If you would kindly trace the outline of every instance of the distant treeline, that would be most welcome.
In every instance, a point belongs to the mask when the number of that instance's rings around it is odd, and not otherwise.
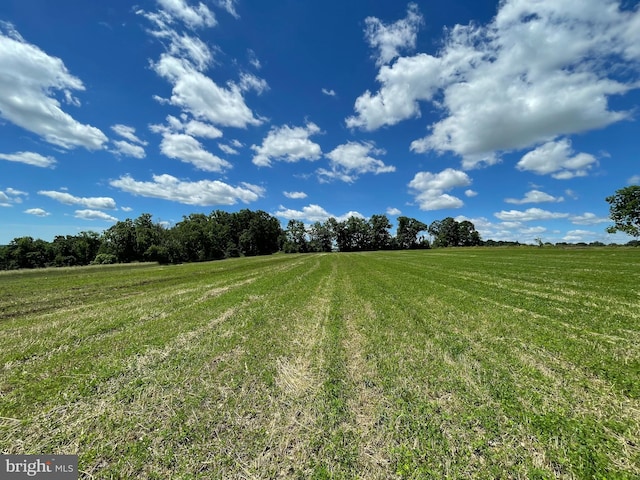
[[[119,221],[101,234],[87,230],[76,235],[57,236],[50,242],[28,236],[16,238],[8,245],[0,247],[0,269],[38,268],[42,267],[139,262],[179,263],[204,261],[243,256],[268,255],[279,251],[290,253],[346,251],[344,252],[482,245],[482,240],[470,221],[457,222],[452,217],[428,225],[415,219],[402,216],[397,218],[397,230],[395,236],[390,233],[391,224],[386,215],[374,215],[368,220],[354,216],[340,222],[333,217],[323,222],[316,222],[308,227],[301,221],[291,219],[284,230],[277,218],[263,211],[243,210],[233,213],[217,210],[207,215],[198,213],[186,216],[170,229],[153,220],[150,214],[144,213],[137,218]],[[433,245],[428,241],[427,234],[433,238]]]
[[[404,215],[397,218],[397,229],[395,235],[391,234],[391,224],[386,215],[374,215],[368,220],[353,216],[341,222],[333,218],[307,226],[300,220],[290,220],[284,230],[277,218],[263,211],[243,210],[233,213],[217,210],[208,214],[191,214],[170,228],[153,221],[150,214],[144,213],[137,218],[119,221],[101,234],[90,231],[75,235],[57,236],[50,242],[26,236],[13,239],[7,246],[0,246],[0,270],[62,266],[139,262],[177,263],[207,261],[232,257],[266,255],[278,252],[295,253],[340,251],[345,252],[383,250],[418,249],[458,246],[514,246],[520,243],[489,240],[483,242],[471,221],[458,222],[450,217],[427,224]],[[588,245],[604,245],[598,241]],[[573,244],[555,244],[560,246]]]

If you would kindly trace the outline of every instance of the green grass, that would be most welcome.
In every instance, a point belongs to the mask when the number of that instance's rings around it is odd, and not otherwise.
[[[280,255],[176,266],[138,265],[0,272],[0,450],[5,454],[78,453],[81,478],[487,478],[640,478],[640,249],[470,248],[343,254]]]

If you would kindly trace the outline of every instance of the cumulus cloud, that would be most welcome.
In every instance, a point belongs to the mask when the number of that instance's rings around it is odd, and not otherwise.
[[[321,178],[334,179],[338,179],[348,183],[352,183],[361,175],[367,173],[372,173],[376,174],[393,172],[396,170],[395,166],[385,165],[382,161],[371,156],[372,155],[382,155],[386,153],[384,150],[375,148],[374,143],[362,142],[350,142],[340,145],[325,155],[330,161],[331,170],[323,169],[318,169],[317,173]]]
[[[182,0],[163,0],[160,11],[151,13],[140,10],[136,12],[146,17],[155,27],[149,33],[161,40],[166,49],[157,61],[151,63],[151,68],[173,86],[170,98],[155,97],[158,101],[178,107],[198,120],[209,122],[215,125],[245,128],[249,125],[259,125],[263,121],[255,117],[243,98],[243,91],[254,89],[259,93],[268,87],[265,81],[249,74],[242,74],[239,83],[228,81],[225,86],[220,86],[205,74],[213,62],[213,49],[192,33],[179,32],[175,24],[179,19],[192,29],[216,24],[213,15],[204,4],[200,3],[197,8],[189,6]]]
[[[121,124],[116,124],[111,127],[112,131],[113,131],[118,135],[122,137],[131,143],[146,146],[147,142],[142,140],[137,137],[135,128],[133,127]]]
[[[238,155],[239,153],[237,150],[228,145],[219,143],[218,146],[221,151],[228,155]]]
[[[241,183],[237,188],[220,181],[203,180],[194,182],[182,181],[177,178],[167,174],[153,176],[153,181],[148,182],[138,181],[127,175],[123,176],[116,180],[111,181],[110,185],[126,192],[136,195],[173,201],[189,205],[207,206],[218,205],[235,205],[239,200],[245,204],[256,201],[264,195],[264,188],[246,183]]]
[[[31,215],[42,217],[45,217],[50,215],[50,213],[40,208],[32,208],[24,211],[24,213]]]
[[[344,221],[351,217],[365,218],[360,212],[352,211],[346,213],[340,216],[333,215],[328,212],[321,206],[315,204],[311,204],[304,207],[300,210],[288,209],[281,205],[275,216],[287,219],[305,220],[312,223],[317,221],[319,222],[323,222],[332,217],[339,221]]]
[[[334,97],[336,96],[336,92],[332,89],[330,89],[322,88],[321,90],[323,94],[329,96]]]
[[[0,115],[8,121],[40,136],[49,143],[68,149],[82,147],[92,150],[101,149],[108,139],[102,131],[95,127],[78,122],[61,108],[61,100],[74,107],[79,106],[79,102],[73,95],[73,91],[84,91],[85,88],[81,80],[70,73],[61,59],[49,55],[36,46],[28,43],[10,24],[0,22],[0,63],[3,67],[0,71]],[[60,99],[56,97],[56,93],[60,94]]]
[[[75,210],[75,218],[83,219],[88,220],[100,220],[112,222],[117,222],[118,220],[117,218],[100,211],[88,209],[81,210]]]
[[[272,161],[282,161],[292,163],[302,160],[318,160],[322,153],[319,145],[310,140],[310,136],[320,133],[320,128],[313,123],[309,122],[303,127],[290,127],[287,125],[272,128],[263,142],[261,146],[253,145],[251,147],[256,153],[252,160],[253,163],[258,166],[271,166]]]
[[[355,101],[355,115],[347,119],[347,126],[370,130],[420,116],[419,101],[428,101],[442,113],[442,119],[430,125],[430,134],[411,143],[415,152],[450,152],[462,157],[464,169],[497,162],[500,152],[530,148],[562,136],[600,128],[629,117],[630,112],[611,110],[609,103],[610,96],[623,94],[638,85],[613,78],[613,72],[638,68],[640,38],[637,27],[640,16],[640,9],[622,9],[617,0],[584,0],[579,10],[569,0],[541,0],[534,2],[519,0],[505,0],[493,21],[486,25],[458,25],[446,31],[442,49],[435,55],[420,53],[410,57],[401,57],[391,65],[382,65],[377,77],[380,87],[377,93],[366,92]]]
[[[214,172],[224,172],[232,166],[229,162],[214,155],[206,150],[200,142],[194,138],[186,134],[164,133],[160,146],[161,152],[167,157],[180,160],[186,163],[190,163],[200,170]]]
[[[216,125],[244,128],[248,125],[259,125],[263,121],[254,117],[253,113],[245,103],[240,86],[232,82],[228,83],[226,88],[220,86],[198,69],[185,58],[180,58],[167,54],[162,54],[158,62],[153,64],[154,71],[173,85],[172,94],[168,102],[172,105],[181,108],[192,115],[197,119],[208,121]]]
[[[526,196],[522,199],[509,198],[505,199],[505,203],[518,204],[534,203],[555,202],[560,202],[564,201],[564,197],[554,197],[544,192],[537,190],[531,190],[524,195]]]
[[[421,210],[434,210],[450,208],[460,208],[464,204],[462,200],[445,192],[455,188],[467,186],[471,184],[471,178],[464,172],[450,168],[448,168],[439,173],[423,172],[418,172],[408,185],[418,203]]]
[[[515,210],[505,211],[501,211],[494,214],[500,220],[516,222],[524,222],[538,220],[548,220],[568,218],[569,214],[566,213],[552,212],[537,208],[531,208],[524,211]]]
[[[468,189],[464,191],[465,196],[466,196],[470,198],[477,196],[478,194],[477,192],[471,189]]]
[[[284,193],[283,191],[284,196],[291,199],[302,199],[307,198],[307,194],[303,192],[289,192],[285,191]]]
[[[116,209],[116,202],[111,197],[76,197],[66,192],[50,191],[38,191],[39,196],[40,195],[46,196],[61,203],[69,205],[81,205],[93,209]]]
[[[385,25],[377,17],[367,17],[365,20],[365,37],[370,46],[377,49],[376,64],[380,65],[388,63],[398,56],[401,50],[411,49],[415,48],[418,30],[423,22],[423,18],[418,10],[418,6],[414,3],[409,3],[406,17],[389,25]]]
[[[387,214],[393,216],[401,215],[402,214],[401,210],[398,209],[393,207],[388,207],[386,211]]]
[[[117,154],[140,159],[145,158],[146,154],[143,147],[123,140],[112,141],[116,149],[112,152]]]
[[[571,230],[566,232],[566,235],[562,239],[563,241],[573,243],[578,242],[582,242],[592,238],[597,235],[595,232],[586,230]]]
[[[542,234],[549,231],[545,226],[528,226],[518,221],[504,221],[495,223],[490,221],[484,217],[471,218],[463,216],[458,216],[454,219],[459,222],[467,220],[472,222],[484,240],[492,239],[498,241],[517,241],[525,243],[535,243],[536,239]]]
[[[571,216],[570,219],[571,222],[576,225],[593,225],[603,223],[607,223],[612,220],[608,217],[600,217],[593,213],[589,212],[585,212],[584,214],[580,215]]]
[[[575,154],[571,147],[571,142],[567,139],[563,139],[559,141],[548,142],[533,150],[524,155],[517,165],[518,170],[531,171],[540,175],[551,174],[552,177],[558,179],[569,179],[575,177],[579,177],[586,176],[588,172],[597,162],[596,158],[590,154],[582,153]]]
[[[31,152],[18,152],[13,154],[0,154],[0,159],[15,162],[22,163],[43,168],[52,167],[56,164],[55,158],[50,156],[44,156],[37,153]]]
[[[627,180],[627,183],[630,185],[635,185],[640,184],[640,175],[634,175]]]

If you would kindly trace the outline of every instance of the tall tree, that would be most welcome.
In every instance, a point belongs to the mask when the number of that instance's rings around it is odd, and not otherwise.
[[[309,232],[310,241],[309,242],[311,251],[320,252],[332,252],[334,236],[331,223],[328,220],[323,223],[317,221],[310,227]]]
[[[614,225],[607,228],[607,232],[612,233],[619,231],[624,232],[635,237],[640,237],[640,185],[634,185],[618,189],[614,195],[607,197],[606,200],[610,205],[610,216],[614,223]]]
[[[128,218],[124,221],[119,221],[103,233],[103,247],[107,253],[114,254],[118,262],[125,263],[136,260],[136,243],[135,226],[132,220]]]
[[[291,219],[287,224],[286,235],[286,241],[284,247],[284,251],[287,253],[305,253],[309,251],[309,243],[307,239],[307,233],[303,221]]]
[[[397,218],[398,223],[396,237],[398,248],[403,249],[410,249],[418,247],[417,236],[420,231],[426,231],[429,227],[421,221],[405,216],[401,216]]]
[[[389,249],[391,245],[391,235],[389,230],[392,226],[387,216],[385,215],[372,215],[369,221],[371,236],[371,248],[374,250],[382,250]]]

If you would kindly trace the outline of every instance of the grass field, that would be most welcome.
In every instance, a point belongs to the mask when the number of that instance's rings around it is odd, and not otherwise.
[[[616,248],[562,250],[549,248],[467,249],[346,254],[279,255],[175,266],[135,265],[11,272],[0,273],[0,449],[4,454],[47,453],[79,454],[80,478],[488,478],[640,478],[640,249]]]

